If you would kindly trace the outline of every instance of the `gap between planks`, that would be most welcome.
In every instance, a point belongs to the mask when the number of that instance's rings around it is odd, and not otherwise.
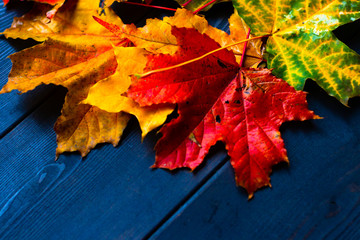
[[[175,217],[180,213],[192,202],[204,191],[204,189],[216,179],[220,173],[222,169],[224,169],[229,161],[229,156],[225,156],[214,169],[212,169],[208,175],[203,178],[199,184],[190,191],[188,195],[183,198],[171,211],[170,210],[163,219],[161,219],[159,223],[155,225],[155,227],[146,234],[143,239],[156,239],[157,235],[170,224]],[[205,164],[207,163],[202,163]]]

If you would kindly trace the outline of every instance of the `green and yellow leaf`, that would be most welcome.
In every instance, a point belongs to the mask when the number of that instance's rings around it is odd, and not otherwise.
[[[310,1],[304,0],[291,1],[281,0],[263,0],[259,1],[241,0],[233,0],[234,5],[240,15],[251,28],[253,33],[257,35],[270,35],[266,46],[268,66],[274,69],[273,73],[286,81],[297,89],[303,89],[306,80],[310,78],[314,80],[332,96],[346,104],[349,98],[360,95],[360,56],[336,38],[331,31],[339,26],[360,18],[360,1],[354,0],[339,1],[335,0],[314,0]]]

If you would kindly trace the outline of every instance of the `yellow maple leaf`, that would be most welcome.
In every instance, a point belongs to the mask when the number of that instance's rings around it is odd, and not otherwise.
[[[128,41],[117,37],[92,19],[92,15],[97,14],[98,4],[88,0],[81,0],[77,1],[68,1],[59,11],[50,23],[42,13],[47,10],[45,5],[36,5],[32,12],[14,20],[12,27],[4,32],[7,37],[24,39],[29,38],[45,42],[9,56],[13,63],[13,67],[10,73],[8,83],[1,89],[0,94],[16,90],[23,92],[29,91],[42,84],[56,84],[68,88],[68,92],[64,106],[62,110],[62,114],[56,122],[55,129],[57,136],[58,147],[56,153],[58,155],[65,151],[80,151],[83,157],[98,143],[108,142],[117,144],[129,118],[128,114],[118,112],[108,113],[95,107],[80,103],[86,98],[90,87],[102,79],[106,79],[115,73],[117,66],[117,61],[114,54],[113,46],[126,45]],[[143,117],[139,121],[143,127],[143,136],[164,122],[169,111],[167,107],[164,113],[159,109],[154,110],[154,113],[160,113],[157,117],[157,122],[152,118],[151,109],[147,107],[145,114],[141,114],[141,109],[137,109],[138,115]],[[111,9],[105,8],[107,20],[122,24],[122,22]],[[135,104],[129,101],[129,110]],[[126,105],[126,98],[124,97],[123,105]]]

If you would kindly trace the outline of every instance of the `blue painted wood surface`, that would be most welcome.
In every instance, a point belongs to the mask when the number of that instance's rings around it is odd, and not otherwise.
[[[272,187],[257,191],[253,200],[248,201],[245,191],[235,186],[234,175],[222,144],[217,145],[200,169],[192,173],[186,170],[172,172],[149,169],[154,160],[153,147],[157,138],[153,132],[141,145],[138,123],[133,119],[130,123],[118,148],[102,144],[82,160],[79,154],[64,154],[55,162],[56,139],[52,127],[60,112],[65,93],[65,89],[54,87],[42,87],[23,95],[13,93],[0,95],[0,239],[222,239],[360,239],[360,127],[360,99],[351,99],[349,109],[327,95],[312,82],[308,82],[305,89],[308,93],[309,107],[325,119],[298,123],[287,123],[281,129],[290,160],[290,167],[283,165],[276,166],[272,175]],[[33,42],[17,40],[7,40],[0,38],[0,82],[1,86],[6,83],[11,64],[6,56],[27,46]],[[336,31],[337,35],[351,47],[360,53],[360,22],[355,22]],[[227,18],[232,12],[231,4],[221,4],[206,15],[212,25],[227,30]],[[0,8],[0,31],[9,26],[16,12],[5,8]],[[145,10],[135,16],[126,16],[128,20],[143,24],[145,16],[163,16],[163,11]],[[127,14],[129,10],[123,7],[118,10],[121,15]]]

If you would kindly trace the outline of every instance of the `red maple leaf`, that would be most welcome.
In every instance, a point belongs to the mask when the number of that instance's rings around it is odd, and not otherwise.
[[[273,165],[283,161],[288,161],[283,141],[280,136],[279,127],[284,121],[313,119],[318,117],[312,112],[307,109],[306,94],[291,87],[286,82],[271,75],[271,71],[267,69],[245,69],[240,71],[232,52],[225,50],[221,50],[198,61],[173,69],[152,74],[140,79],[135,79],[127,94],[142,106],[163,103],[177,103],[179,117],[164,125],[160,131],[163,135],[156,145],[156,159],[154,167],[173,169],[183,167],[194,169],[201,163],[211,147],[218,141],[224,142],[235,171],[236,183],[247,189],[250,199],[256,189],[270,184],[269,174]],[[166,55],[162,54],[149,57],[145,71],[167,67],[196,58],[221,46],[206,35],[191,29],[172,27],[172,33],[177,39],[180,47],[175,55]]]

